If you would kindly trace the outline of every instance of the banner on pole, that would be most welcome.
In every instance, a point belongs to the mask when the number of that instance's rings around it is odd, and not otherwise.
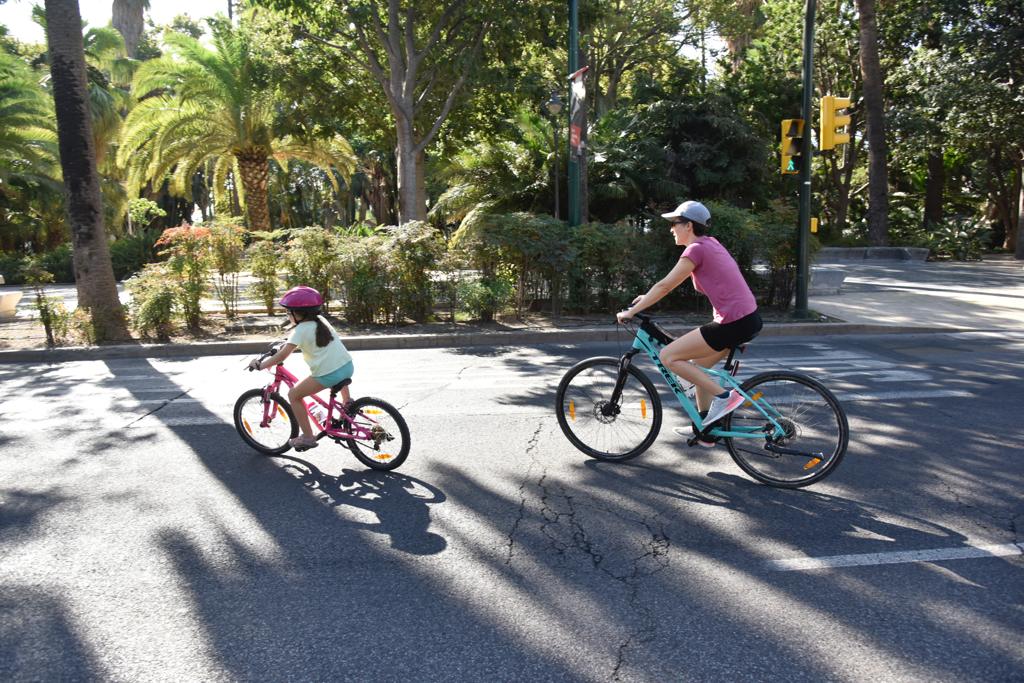
[[[586,124],[584,105],[586,94],[586,89],[584,77],[590,66],[585,66],[569,76],[571,86],[570,107],[570,152],[577,156],[582,156],[585,152],[582,139]]]

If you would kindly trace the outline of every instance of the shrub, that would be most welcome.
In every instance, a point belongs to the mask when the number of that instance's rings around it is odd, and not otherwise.
[[[150,230],[119,238],[110,243],[110,252],[115,278],[121,280],[130,277],[140,270],[145,264],[154,261],[157,255],[154,246],[159,232]]]
[[[23,270],[26,264],[26,257],[22,255],[11,253],[0,253],[0,275],[2,275],[6,284],[11,285],[19,285],[25,283]]]
[[[241,269],[244,253],[244,236],[247,232],[240,226],[232,223],[214,222],[209,228],[210,266],[215,273],[214,290],[224,309],[225,315],[229,318],[234,318],[237,314],[239,293],[238,274]]]
[[[72,247],[70,243],[64,243],[52,250],[40,255],[39,262],[42,267],[53,275],[53,282],[66,283],[70,283],[75,281],[73,269],[73,260]]]
[[[154,337],[160,341],[168,341],[172,330],[176,304],[178,300],[178,287],[166,264],[148,264],[137,274],[126,281],[125,285],[131,296],[129,307],[132,323],[137,332],[146,337]]]
[[[515,289],[510,278],[497,275],[473,281],[465,281],[460,283],[458,297],[460,304],[460,309],[466,312],[472,317],[487,322],[493,320],[494,313],[501,310],[512,303],[515,293]]]
[[[930,243],[933,254],[939,256],[947,256],[960,261],[981,259],[990,230],[983,218],[957,217],[952,217],[933,227]]]
[[[192,330],[198,330],[202,319],[200,302],[206,292],[209,268],[208,240],[210,232],[208,228],[183,225],[165,230],[155,245],[164,249],[159,254],[168,256],[167,266],[176,281],[176,297],[186,324]]]
[[[274,307],[281,284],[281,280],[277,273],[281,257],[280,250],[272,241],[258,237],[247,249],[248,266],[255,280],[249,289],[250,293],[264,305],[268,315],[273,314]]]
[[[96,344],[98,336],[92,317],[86,309],[80,308],[76,308],[72,313],[70,319],[70,327],[75,337],[84,343],[90,345]]]
[[[334,294],[332,286],[340,274],[339,255],[339,237],[321,227],[308,227],[290,231],[291,235],[285,256],[285,262],[289,273],[286,277],[287,286],[305,285],[317,289],[324,298],[326,309]]]
[[[395,307],[389,274],[390,268],[383,237],[377,235],[366,237],[343,237],[340,244],[339,275],[341,286],[345,293],[344,317],[350,324],[369,324],[381,319],[385,322],[391,322]]]
[[[29,259],[22,272],[25,282],[33,286],[35,299],[34,307],[38,313],[45,332],[48,347],[52,348],[66,341],[69,328],[70,315],[59,297],[53,297],[45,295],[44,285],[55,281],[54,275],[43,267],[43,259],[40,255]]]
[[[417,322],[425,322],[432,312],[433,304],[431,273],[437,266],[445,250],[440,231],[428,224],[417,220],[395,227],[389,227],[383,232],[386,236],[383,247],[387,255],[387,263],[391,266],[388,280],[393,284],[397,318],[408,316]]]

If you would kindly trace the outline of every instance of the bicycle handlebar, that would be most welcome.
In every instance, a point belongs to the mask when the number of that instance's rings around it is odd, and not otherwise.
[[[271,344],[267,350],[257,357],[260,362],[276,354],[280,349],[284,342],[281,341],[271,343]],[[256,370],[250,364],[247,368],[250,372]]]

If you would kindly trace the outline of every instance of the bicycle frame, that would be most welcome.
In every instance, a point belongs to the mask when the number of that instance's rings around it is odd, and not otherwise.
[[[646,322],[636,328],[632,349],[620,358],[620,370],[612,398],[612,405],[617,404],[626,378],[627,369],[636,355],[641,352],[645,352],[668,384],[683,410],[691,419],[698,432],[703,432],[705,427],[697,408],[683,390],[674,374],[660,360],[660,351],[665,345],[645,329]],[[734,389],[747,399],[771,424],[774,431],[770,436],[777,438],[784,435],[785,431],[775,418],[782,415],[759,396],[752,397],[745,392],[733,376],[726,371],[700,367],[703,371],[716,379],[720,386]],[[734,426],[728,431],[715,426],[707,434],[711,436],[737,438],[763,438],[767,436],[763,428]]]
[[[308,400],[304,402],[305,408],[311,422],[318,434],[336,439],[372,439],[373,435],[369,429],[355,423],[340,407],[332,396],[329,402],[314,394],[308,397],[325,408],[327,412],[323,422],[317,419],[311,410],[313,406]],[[299,381],[297,377],[285,368],[283,364],[279,364],[275,367],[274,378],[264,389],[264,411],[262,427],[267,427],[272,417],[271,412],[275,404],[268,400],[271,393],[277,393],[282,383],[292,389]],[[332,422],[331,415],[337,405],[337,417],[347,423],[348,429],[335,429],[330,426]]]

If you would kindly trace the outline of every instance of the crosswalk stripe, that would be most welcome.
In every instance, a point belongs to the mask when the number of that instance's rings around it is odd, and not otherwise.
[[[791,558],[772,560],[765,563],[766,568],[772,571],[801,571],[859,566],[873,566],[887,564],[925,562],[992,557],[1004,557],[1024,554],[1024,548],[1019,544],[999,544],[995,545],[966,546],[909,551],[896,551],[816,557]]]

